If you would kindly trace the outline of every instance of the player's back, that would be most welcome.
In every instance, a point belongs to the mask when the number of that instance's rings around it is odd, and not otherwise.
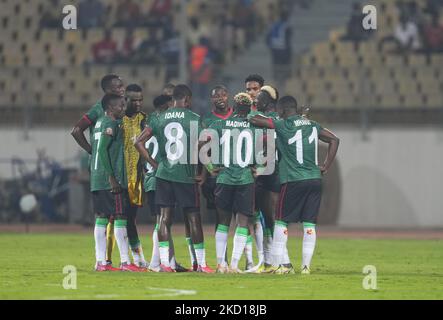
[[[238,114],[234,114],[225,120],[218,120],[211,124],[210,129],[214,129],[218,132],[220,141],[220,157],[219,161],[220,165],[224,167],[220,172],[217,178],[217,183],[235,185],[239,185],[253,183],[254,179],[250,167],[254,163],[255,127],[250,124],[246,117],[242,117]]]
[[[318,165],[318,134],[322,129],[320,125],[314,121],[310,120],[298,115],[294,115],[285,119],[275,120],[274,123],[277,134],[277,145],[280,155],[279,162],[280,182],[285,183],[291,181],[295,181],[311,179],[318,179],[322,177]]]
[[[156,123],[150,121],[150,126],[153,130],[153,134],[157,139],[159,147],[158,158],[159,156],[159,166],[156,172],[156,177],[166,180],[184,183],[195,183],[194,178],[196,174],[196,165],[198,158],[198,136],[200,129],[200,116],[186,108],[171,108],[157,116]]]

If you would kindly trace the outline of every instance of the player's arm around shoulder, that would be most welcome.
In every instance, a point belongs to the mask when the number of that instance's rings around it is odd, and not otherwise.
[[[255,114],[250,117],[248,117],[249,122],[253,125],[257,127],[264,128],[274,129],[275,127],[274,121],[271,117],[267,117],[263,115],[259,114]]]
[[[320,169],[322,174],[326,174],[335,158],[338,148],[340,141],[340,140],[333,132],[328,129],[320,127],[319,134],[319,140],[329,144],[329,145],[327,153],[326,158],[323,165],[319,166]]]

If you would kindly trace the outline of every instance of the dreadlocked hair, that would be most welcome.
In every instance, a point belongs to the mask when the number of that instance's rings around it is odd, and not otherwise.
[[[247,93],[241,92],[234,96],[234,100],[235,104],[239,105],[250,106],[253,104],[253,100],[252,99]]]
[[[267,92],[272,99],[276,101],[279,97],[278,91],[274,87],[267,85],[265,86],[264,86],[259,90],[262,91]]]

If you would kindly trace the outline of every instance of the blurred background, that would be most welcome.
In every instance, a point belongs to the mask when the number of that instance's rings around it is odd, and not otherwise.
[[[249,74],[258,73],[264,77],[266,83],[277,87],[281,96],[288,94],[295,96],[299,104],[311,106],[310,117],[335,132],[341,140],[337,161],[325,179],[320,224],[347,227],[412,228],[443,227],[443,197],[439,196],[443,189],[443,86],[443,0],[383,0],[363,1],[341,0],[207,0],[0,0],[0,223],[76,223],[88,225],[93,219],[89,196],[88,158],[69,134],[72,126],[103,95],[99,80],[110,71],[121,76],[126,84],[137,83],[143,87],[145,112],[151,112],[153,98],[161,93],[165,83],[188,83],[194,90],[194,111],[203,114],[210,112],[209,91],[214,84],[225,84],[232,95],[244,90],[244,80]],[[377,30],[362,29],[362,7],[368,3],[377,8]],[[62,8],[66,5],[76,5],[78,30],[64,30]],[[23,195],[35,194],[37,207],[27,214],[20,202]],[[150,222],[151,217],[145,208],[139,214],[139,222]],[[213,215],[205,211],[205,222],[211,221]]]

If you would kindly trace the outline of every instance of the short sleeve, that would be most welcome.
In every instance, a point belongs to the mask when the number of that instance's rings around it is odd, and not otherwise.
[[[275,127],[276,132],[281,132],[284,128],[285,124],[285,120],[283,119],[272,119],[272,123],[274,124],[274,129]]]
[[[323,130],[323,128],[319,123],[315,122],[314,121],[314,125],[317,129],[318,133],[322,130]]]
[[[98,108],[101,108],[101,104],[99,104],[97,103],[96,105],[92,106],[86,114],[85,114],[88,119],[93,123],[95,124],[100,117],[102,115],[97,111],[99,111]]]

